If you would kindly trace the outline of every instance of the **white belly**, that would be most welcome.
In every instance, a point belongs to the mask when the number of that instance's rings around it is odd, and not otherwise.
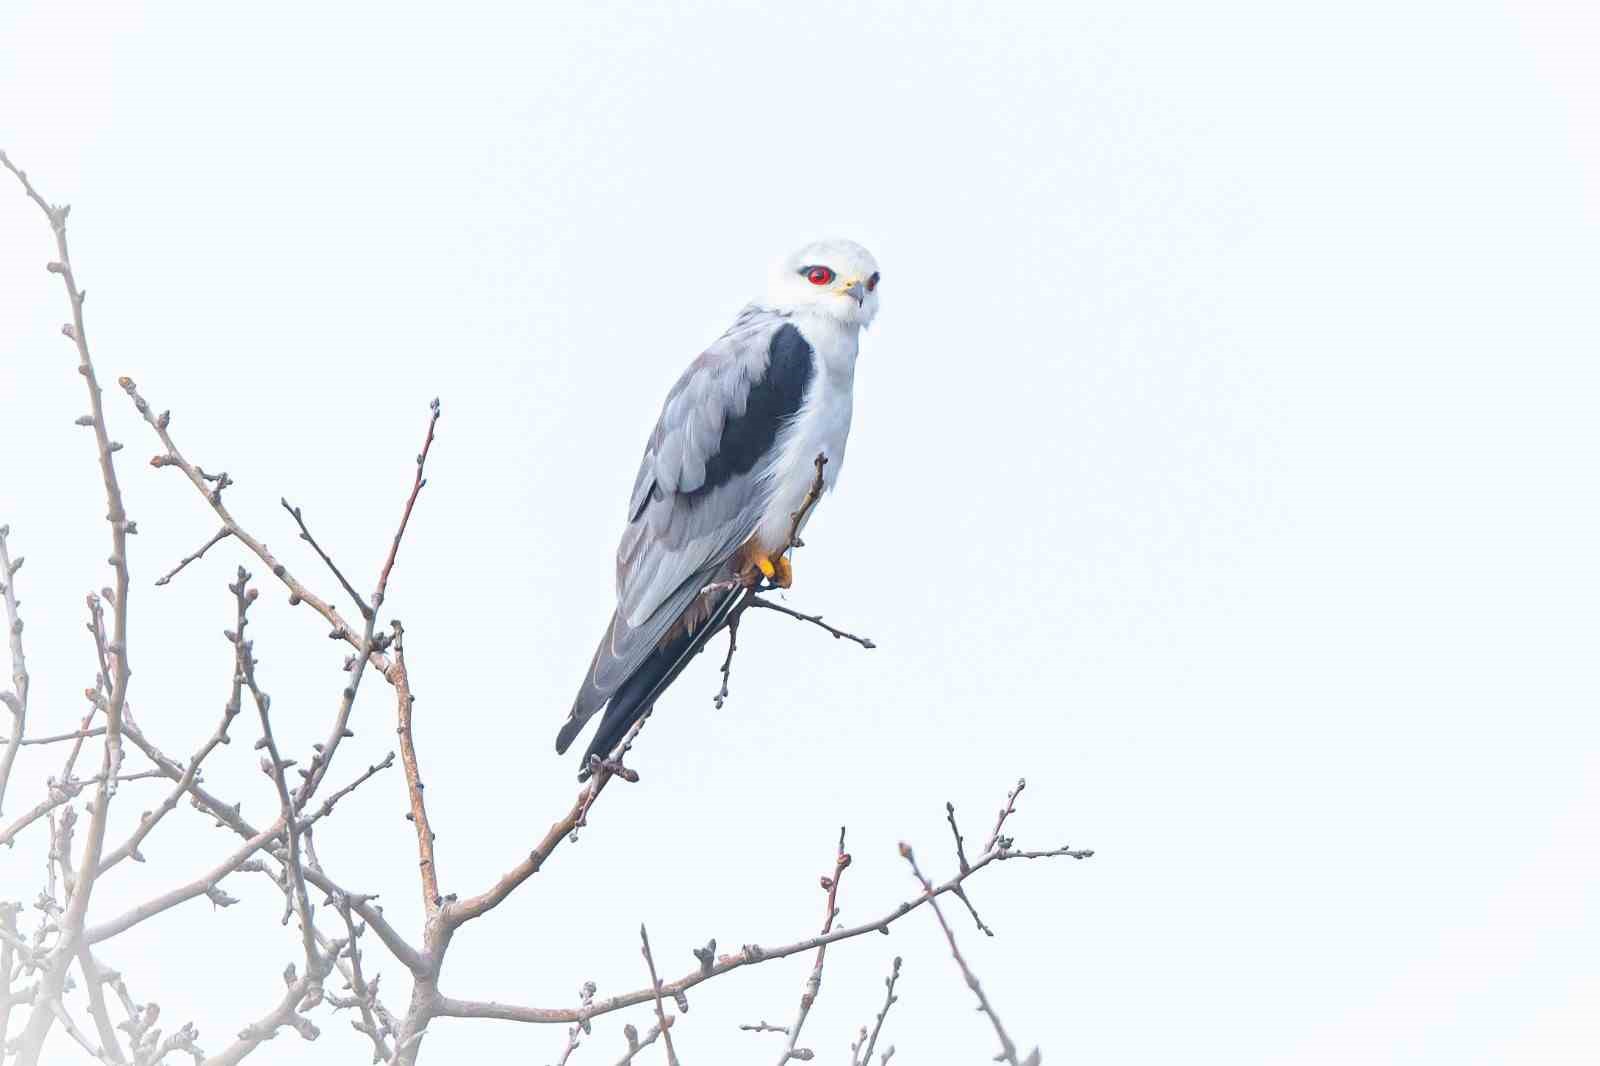
[[[816,460],[820,454],[828,459],[823,468],[823,491],[832,490],[842,467],[852,414],[852,388],[857,336],[801,328],[816,353],[818,366],[802,409],[780,436],[774,464],[768,476],[771,489],[770,501],[755,532],[762,549],[774,553],[787,545],[795,515],[802,507],[817,478]]]

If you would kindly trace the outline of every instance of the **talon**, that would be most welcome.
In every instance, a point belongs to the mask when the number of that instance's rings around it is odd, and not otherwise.
[[[793,578],[793,569],[790,560],[785,556],[780,556],[772,562],[775,574],[767,574],[768,578],[776,585],[781,588],[787,589],[792,586]]]
[[[777,567],[772,559],[764,555],[759,555],[755,561],[757,567],[763,576],[769,580],[773,580],[777,571]],[[784,562],[781,558],[777,562]]]

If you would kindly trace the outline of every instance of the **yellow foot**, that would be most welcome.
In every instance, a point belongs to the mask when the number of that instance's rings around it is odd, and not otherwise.
[[[760,575],[776,586],[785,589],[791,587],[793,579],[792,565],[785,556],[770,557],[764,554],[755,556],[753,562]]]

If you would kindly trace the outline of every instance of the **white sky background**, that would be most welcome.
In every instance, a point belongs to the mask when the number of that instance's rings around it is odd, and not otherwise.
[[[818,234],[861,239],[883,264],[883,313],[862,344],[855,429],[841,488],[812,525],[790,602],[874,636],[869,654],[769,614],[749,619],[726,709],[712,710],[717,655],[703,656],[665,699],[633,759],[643,784],[609,790],[584,838],[451,949],[447,993],[558,1007],[591,978],[605,995],[644,986],[636,929],[645,920],[667,975],[688,972],[695,945],[786,941],[814,933],[838,825],[851,829],[842,921],[863,921],[913,894],[898,839],[942,875],[954,866],[942,806],[952,800],[975,838],[1019,774],[1030,781],[1014,826],[1023,844],[1094,846],[1091,862],[1000,867],[973,883],[993,942],[952,911],[965,950],[1014,1035],[1053,1062],[1592,1062],[1600,1057],[1600,721],[1596,717],[1600,419],[1600,18],[1592,4],[889,6],[598,8],[8,4],[0,13],[0,142],[71,215],[73,247],[101,375],[133,375],[193,461],[232,473],[234,512],[327,596],[335,590],[276,505],[287,494],[362,586],[371,586],[408,487],[430,397],[444,400],[440,437],[387,605],[406,622],[424,769],[445,891],[476,893],[518,859],[572,799],[575,762],[550,747],[611,605],[611,557],[641,446],[669,383],[759,289],[769,260]],[[104,511],[59,289],[43,217],[0,189],[0,519],[12,523],[34,683],[31,731],[71,729],[92,675],[81,597],[107,581]],[[131,701],[144,727],[185,758],[213,727],[230,679],[229,542],[162,590],[150,583],[216,527],[181,475],[145,466],[156,442],[114,386],[106,394],[136,537]],[[107,947],[106,957],[214,1051],[274,1002],[297,944],[266,881],[236,876],[234,909],[189,903]],[[897,951],[907,967],[885,1035],[905,1064],[987,1061],[995,1046],[927,913],[835,950],[803,1043],[841,1062]],[[303,759],[335,711],[343,653],[253,565],[264,591],[252,626],[281,745]],[[331,875],[384,898],[400,929],[417,929],[414,844],[398,768],[358,791],[318,833]],[[790,1020],[810,961],[793,958],[702,986],[675,1037],[690,1064],[774,1059],[777,1039],[735,1025]],[[215,863],[235,842],[185,806],[94,897],[105,917]],[[427,1039],[432,1062],[554,1062],[564,1029],[441,1020]],[[206,772],[263,821],[276,809],[245,716]],[[333,786],[394,746],[393,706],[381,682],[366,687]],[[360,1062],[364,1039],[333,1018],[312,1046],[287,1033],[257,1053],[261,1062]],[[37,830],[0,858],[0,898],[36,897],[45,845]],[[641,1009],[602,1020],[576,1065],[614,1061]],[[13,776],[6,813],[24,810],[61,757],[28,757]],[[126,822],[163,791],[139,781],[117,801]],[[392,962],[383,981],[397,1008],[407,985]]]

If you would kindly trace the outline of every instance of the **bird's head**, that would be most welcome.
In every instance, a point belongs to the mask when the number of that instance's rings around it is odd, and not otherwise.
[[[779,261],[774,267],[769,280],[767,304],[780,311],[820,314],[834,319],[845,325],[858,327],[870,325],[878,310],[880,273],[874,257],[864,247],[849,240],[831,239],[811,243]]]

